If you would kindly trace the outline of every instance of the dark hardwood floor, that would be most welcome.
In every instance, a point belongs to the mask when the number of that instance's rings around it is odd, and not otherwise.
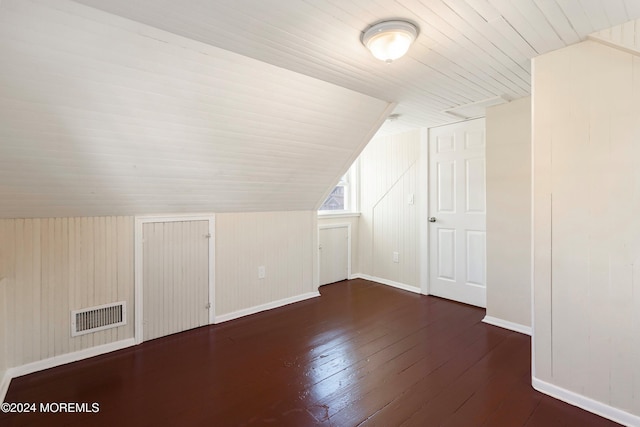
[[[245,426],[472,426],[612,426],[616,424],[538,393],[530,385],[530,337],[481,323],[484,310],[433,297],[422,296],[361,280],[351,280],[321,287],[321,297],[232,321],[150,341],[139,346],[15,379],[10,385],[7,402],[98,402],[99,413],[0,414],[0,425],[145,426]]]

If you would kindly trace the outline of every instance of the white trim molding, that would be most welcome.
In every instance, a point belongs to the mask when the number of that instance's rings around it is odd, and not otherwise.
[[[403,290],[419,294],[423,294],[419,287],[413,286],[390,280],[359,273],[350,276],[350,279],[362,279],[393,287]]]
[[[429,132],[427,128],[420,129],[419,157],[417,162],[418,168],[418,182],[426,184],[423,186],[418,186],[417,198],[418,216],[418,249],[419,271],[419,283],[422,294],[429,295],[430,286],[429,237],[429,224],[427,221],[429,214],[429,196],[428,192],[430,183],[429,178]]]
[[[493,317],[488,315],[483,318],[482,322],[495,326],[513,331],[531,336],[532,334],[532,329],[531,327],[516,323]]]
[[[131,338],[102,345],[101,345],[70,353],[69,353],[11,368],[6,371],[3,379],[0,385],[0,401],[4,401],[11,380],[18,377],[47,369],[86,359],[126,348],[136,345],[135,339]]]
[[[345,212],[341,211],[337,213],[331,213],[331,211],[319,211],[318,215],[317,215],[319,220],[327,219],[346,218],[356,218],[361,216],[361,212]]]
[[[215,216],[212,212],[207,214],[187,214],[165,215],[148,215],[135,217],[134,260],[134,336],[136,344],[143,343],[143,241],[143,224],[148,223],[192,221],[208,221],[209,243],[209,324],[215,324]]]
[[[0,381],[0,403],[4,402],[10,383],[12,379],[8,370],[6,370]]]
[[[320,296],[320,292],[316,291],[314,292],[310,292],[296,296],[291,297],[243,309],[222,315],[216,316],[214,323],[217,324],[264,311],[273,309]]]
[[[640,50],[632,46],[620,44],[615,41],[605,39],[593,34],[589,34],[586,39],[603,45],[633,55],[637,57],[640,56]]]
[[[580,408],[629,427],[640,427],[640,416],[635,415],[614,407],[549,383],[539,379],[534,376],[532,379],[532,386],[540,392]]]

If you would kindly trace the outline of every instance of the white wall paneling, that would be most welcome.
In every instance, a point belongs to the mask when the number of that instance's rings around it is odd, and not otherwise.
[[[326,191],[346,170],[392,109],[391,103],[241,55],[128,20],[69,1],[6,1],[0,2],[0,55],[3,59],[0,82],[0,178],[1,218],[29,217],[123,215],[158,213],[313,210]]]
[[[73,218],[0,220],[0,258],[4,267],[0,274],[4,276],[3,286],[6,300],[5,333],[6,367],[10,368],[132,338],[133,334],[133,313],[129,310],[127,325],[77,337],[71,337],[70,326],[70,311],[123,300],[133,307],[133,219],[128,217],[105,217],[91,218]]]
[[[487,108],[486,126],[487,146],[486,150],[487,174],[487,317],[527,328],[531,328],[531,98],[527,97],[504,105]]]
[[[429,223],[430,243],[429,257],[430,271],[429,293],[458,301],[483,307],[486,305],[486,192],[485,169],[485,119],[478,119],[429,129],[429,216],[436,220]]]
[[[534,213],[533,255],[534,299],[534,385],[543,391],[628,425],[640,426],[640,306],[640,260],[640,147],[637,143],[639,133],[640,57],[590,40],[540,57],[535,60],[533,105]]]
[[[215,322],[215,218],[213,214],[205,215],[157,216],[137,217],[135,221],[135,325],[135,337],[136,343]]]
[[[317,295],[317,277],[314,283],[314,275],[317,270],[318,242],[317,211],[293,211],[288,212],[232,213],[216,214],[216,320],[236,317],[244,313],[251,313],[257,307],[274,308],[270,303],[277,301],[291,302],[299,298]],[[259,267],[264,267],[265,277],[261,279],[257,276]]]
[[[623,49],[635,55],[640,55],[640,19],[632,20],[619,25],[596,32],[590,35],[589,38],[615,48]]]
[[[351,223],[339,223],[337,224],[322,224],[318,226],[319,244],[319,262],[320,276],[319,285],[323,285],[351,278]]]
[[[426,195],[425,186],[418,185],[421,130],[373,138],[360,157],[360,167],[361,175],[360,186],[361,212],[358,237],[359,273],[412,287],[420,290],[419,245],[418,205]],[[399,255],[394,263],[394,252]]]

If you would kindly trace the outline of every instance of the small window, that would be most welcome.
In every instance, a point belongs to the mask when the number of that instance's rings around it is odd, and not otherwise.
[[[349,211],[352,209],[351,202],[351,191],[349,179],[349,173],[346,173],[341,179],[321,206],[319,210],[323,212]]]

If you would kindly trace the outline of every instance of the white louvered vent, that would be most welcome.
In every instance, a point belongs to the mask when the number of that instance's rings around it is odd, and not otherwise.
[[[73,337],[85,334],[121,326],[126,324],[126,300],[120,302],[112,303],[80,310],[75,310],[71,312],[71,336]]]

